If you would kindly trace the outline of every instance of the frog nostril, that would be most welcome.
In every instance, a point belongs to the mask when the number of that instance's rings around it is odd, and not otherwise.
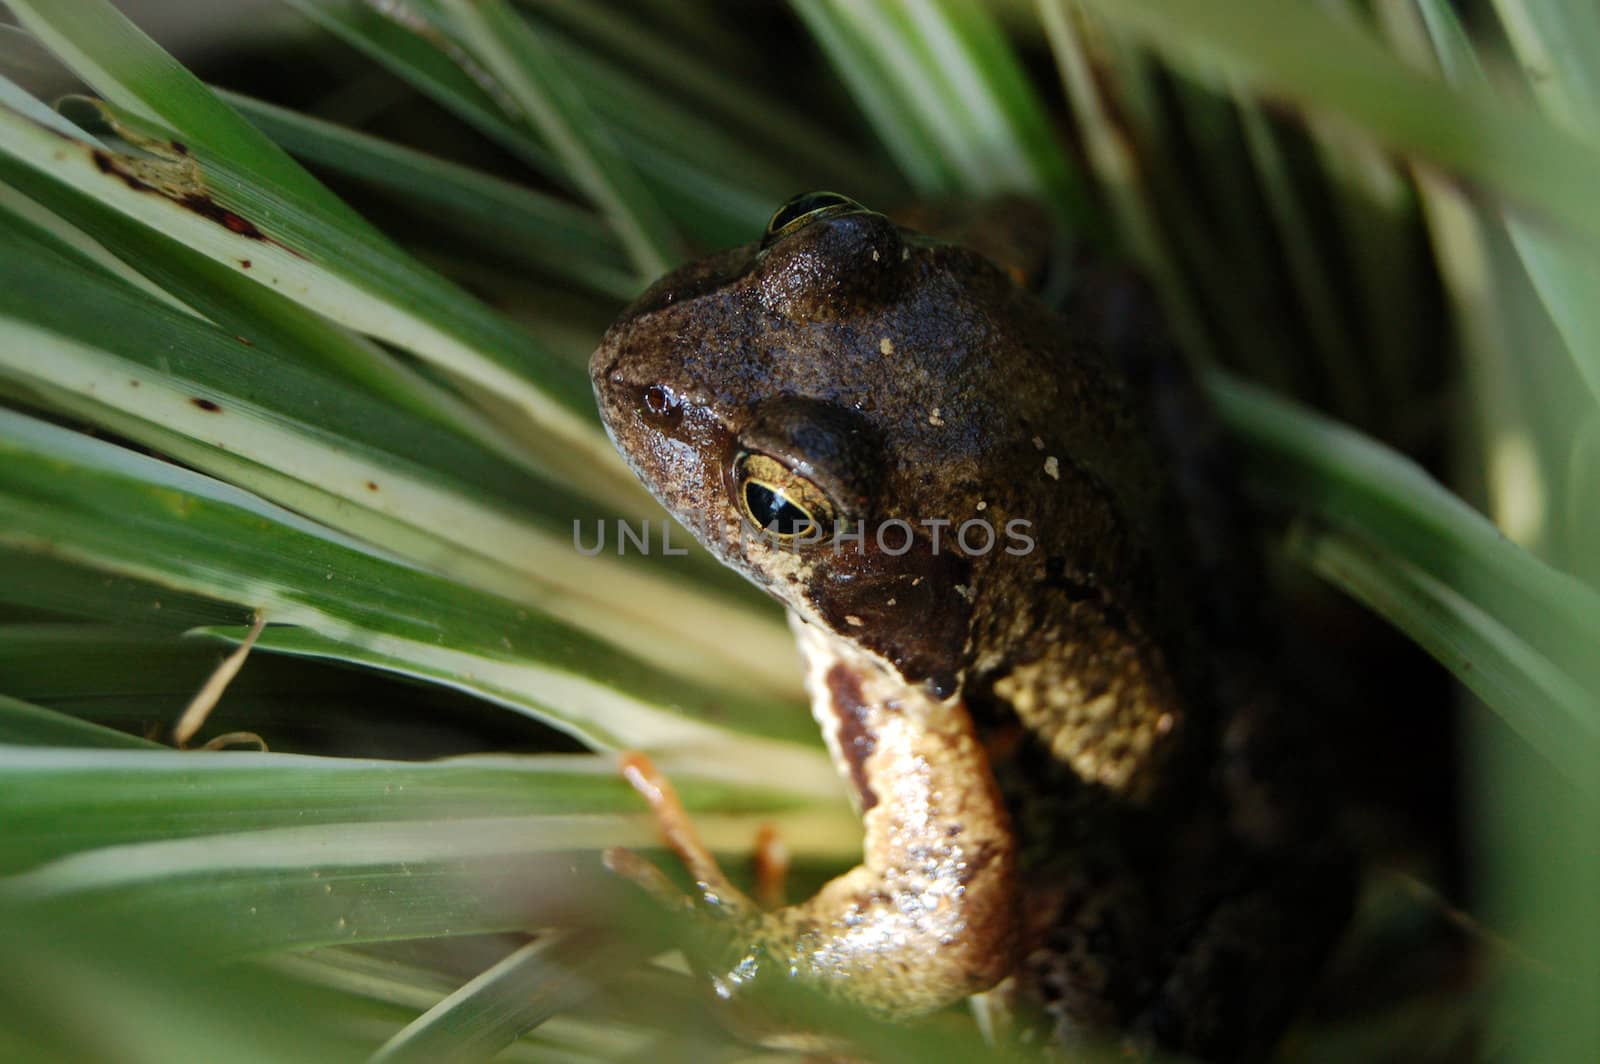
[[[666,388],[660,385],[651,385],[644,389],[643,396],[644,405],[650,413],[659,416],[668,413],[677,406],[675,398]]]

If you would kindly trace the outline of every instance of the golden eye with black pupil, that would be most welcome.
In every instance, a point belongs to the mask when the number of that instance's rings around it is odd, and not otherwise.
[[[816,191],[794,197],[778,208],[769,221],[763,240],[763,246],[769,245],[784,236],[801,228],[822,217],[864,211],[860,204],[840,194],[827,191]]]
[[[816,484],[769,456],[751,453],[741,456],[735,466],[738,501],[744,516],[755,528],[784,540],[820,538],[834,526],[834,508],[827,496]]]

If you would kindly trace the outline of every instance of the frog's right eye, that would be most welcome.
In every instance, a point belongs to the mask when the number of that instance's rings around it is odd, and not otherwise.
[[[785,540],[819,538],[833,528],[835,510],[826,493],[814,483],[767,455],[747,453],[739,458],[734,473],[739,505],[746,520],[757,529]]]
[[[866,209],[854,200],[840,194],[828,191],[815,191],[794,197],[778,208],[769,221],[762,242],[765,246],[821,218],[841,214],[862,212]]]

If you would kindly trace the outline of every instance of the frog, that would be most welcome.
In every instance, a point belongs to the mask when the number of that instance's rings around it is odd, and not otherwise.
[[[718,997],[731,1001],[764,980],[793,979],[885,1018],[917,1018],[972,998],[1015,1039],[1058,1048],[1105,1042],[1226,1061],[1267,1057],[1337,942],[1351,907],[1355,871],[1328,798],[1333,781],[1273,660],[1272,621],[1225,439],[1147,284],[1103,254],[1039,252],[1050,218],[1008,201],[927,233],[835,192],[812,192],[780,205],[758,240],[680,266],[652,285],[606,331],[589,364],[602,424],[635,475],[708,551],[784,605],[795,634],[813,715],[864,827],[862,862],[802,902],[765,909],[731,884],[646,759],[626,770],[698,886],[702,906],[734,928],[734,947],[707,971]],[[633,860],[621,869],[666,897],[673,888]],[[782,1031],[767,1044],[803,1045]]]

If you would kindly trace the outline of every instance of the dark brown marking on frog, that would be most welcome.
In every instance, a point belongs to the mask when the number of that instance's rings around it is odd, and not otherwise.
[[[826,682],[832,704],[839,722],[837,739],[841,753],[850,765],[852,783],[858,793],[862,813],[875,807],[879,801],[867,778],[865,763],[875,749],[876,742],[867,724],[868,707],[863,696],[860,680],[848,666],[836,663],[826,674]]]
[[[822,548],[829,552],[809,595],[819,615],[836,630],[849,630],[859,643],[890,662],[909,681],[923,684],[941,700],[953,694],[969,656],[965,650],[972,613],[971,602],[958,590],[969,579],[970,563],[950,550],[933,551],[930,542],[919,538],[905,555],[890,555],[878,547],[874,533],[869,531],[859,552],[853,543],[843,543],[837,551],[829,543]],[[862,621],[858,626],[847,620],[850,616]]]

